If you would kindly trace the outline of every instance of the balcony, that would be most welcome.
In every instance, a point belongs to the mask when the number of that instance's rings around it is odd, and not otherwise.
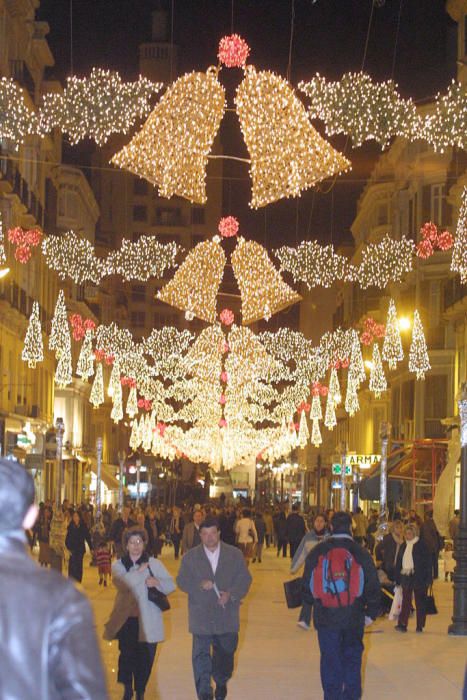
[[[467,289],[466,285],[462,285],[458,276],[447,281],[444,290],[444,316],[448,319],[467,312]]]

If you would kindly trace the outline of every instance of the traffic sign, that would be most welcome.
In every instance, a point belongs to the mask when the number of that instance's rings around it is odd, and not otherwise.
[[[342,472],[342,465],[337,463],[336,463],[332,465],[332,475],[339,476],[341,476]],[[347,476],[351,476],[352,474],[352,466],[346,464],[345,469],[345,475]]]

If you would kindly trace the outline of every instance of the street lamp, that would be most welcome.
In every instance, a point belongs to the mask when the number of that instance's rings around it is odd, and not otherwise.
[[[467,630],[467,382],[464,382],[459,393],[458,400],[460,424],[461,466],[460,491],[460,523],[458,533],[454,540],[454,557],[456,564],[453,576],[453,587],[454,591],[452,624],[448,628],[448,634],[467,636]]]
[[[410,318],[403,316],[405,317],[400,317],[398,320],[399,330],[402,331],[406,331],[410,329],[412,324]]]
[[[8,267],[2,267],[4,268],[0,268],[0,279],[2,279],[10,272],[10,268]]]

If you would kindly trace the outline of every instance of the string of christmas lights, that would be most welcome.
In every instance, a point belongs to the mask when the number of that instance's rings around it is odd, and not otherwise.
[[[461,199],[461,205],[458,218],[452,255],[451,270],[460,274],[461,284],[467,284],[467,187],[464,187]]]
[[[397,368],[397,363],[403,360],[404,356],[395,303],[393,299],[391,299],[389,305],[382,351],[382,358],[389,363],[389,369],[393,370]]]
[[[380,398],[381,394],[387,390],[387,381],[385,376],[378,344],[376,341],[373,346],[372,364],[370,374],[369,388],[374,394],[376,398]]]
[[[23,361],[27,362],[29,368],[35,368],[38,362],[42,362],[44,358],[43,349],[43,343],[41,326],[39,314],[39,305],[37,301],[34,301],[25,338],[21,357]]]
[[[418,310],[414,310],[414,316],[412,334],[412,340],[409,352],[409,371],[415,373],[418,380],[423,380],[427,371],[431,369],[424,332],[422,322]]]
[[[350,162],[322,138],[310,123],[304,107],[287,81],[270,71],[258,71],[251,65],[245,68],[245,77],[237,90],[235,101],[242,131],[251,159],[252,195],[251,206],[256,209],[285,197],[295,197],[318,182],[349,169]]]
[[[98,285],[107,276],[120,275],[127,281],[135,280],[146,281],[152,277],[161,278],[166,270],[176,267],[176,256],[181,249],[175,242],[161,243],[153,236],[142,236],[135,242],[123,238],[121,248],[108,254],[104,259],[96,256],[94,247],[89,241],[73,231],[69,231],[62,236],[46,236],[42,243],[42,250],[47,266],[51,269],[56,271],[62,280],[69,276],[77,285],[88,281]]]
[[[38,134],[39,128],[39,123],[36,114],[27,106],[23,89],[14,80],[4,77],[0,79],[0,140],[6,139],[10,141],[16,149],[22,144],[27,136]]]
[[[328,81],[318,74],[309,82],[300,82],[299,87],[310,99],[309,115],[312,119],[316,118],[324,121],[327,135],[342,133],[349,134],[355,147],[361,146],[366,140],[376,140],[384,149],[393,137],[400,136],[412,141],[425,138],[436,151],[443,152],[447,147],[454,146],[467,150],[467,94],[465,84],[453,81],[444,96],[438,95],[429,113],[425,117],[419,113],[411,99],[402,99],[397,90],[397,85],[392,81],[376,83],[366,73],[345,73],[340,81]]]
[[[112,134],[127,133],[139,118],[146,117],[151,110],[151,98],[162,89],[162,83],[154,83],[141,76],[134,82],[123,82],[118,72],[97,68],[93,68],[88,78],[68,77],[63,93],[49,93],[44,95],[39,112],[39,130],[41,134],[51,133],[56,127],[68,135],[73,146],[85,138],[91,138],[100,146],[104,145]]]
[[[292,304],[299,302],[302,298],[290,287],[284,282],[281,276],[272,263],[265,248],[255,241],[247,241],[240,237],[231,258],[233,269],[239,288],[242,300],[242,323],[248,324],[265,317],[266,321],[274,314]]]
[[[223,276],[226,259],[225,254],[217,239],[202,241],[191,250],[171,280],[158,292],[157,297],[161,300],[175,307],[185,311],[188,319],[192,319],[195,316],[212,324],[216,319],[216,307],[218,290]]]
[[[217,77],[217,70],[212,68],[205,73],[193,72],[180,77],[165,93],[142,128],[123,149],[112,157],[112,163],[146,179],[159,188],[160,195],[167,198],[178,195],[200,204],[206,202],[206,170],[209,154],[225,110],[225,92]]]
[[[273,252],[281,263],[280,270],[290,272],[295,282],[304,282],[309,289],[317,286],[330,287],[335,281],[351,281],[365,289],[372,285],[383,289],[390,282],[400,282],[405,274],[412,270],[413,258],[415,251],[414,242],[404,236],[399,240],[393,240],[387,234],[380,242],[367,244],[362,251],[360,264],[354,266],[343,256],[334,253],[333,246],[323,246],[314,241],[302,241],[297,248],[285,246]]]

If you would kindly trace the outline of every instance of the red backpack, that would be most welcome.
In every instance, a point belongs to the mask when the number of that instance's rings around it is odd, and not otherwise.
[[[364,584],[364,573],[362,567],[349,550],[343,547],[330,548],[326,553],[319,556],[317,565],[312,572],[310,582],[310,590],[314,598],[320,600],[322,605],[327,608],[347,607],[352,605],[356,599],[363,594]]]

